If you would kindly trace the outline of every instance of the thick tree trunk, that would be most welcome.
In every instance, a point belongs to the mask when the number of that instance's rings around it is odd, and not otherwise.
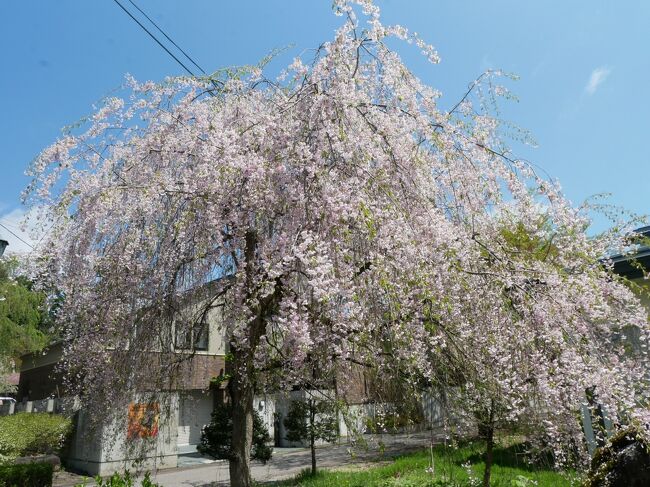
[[[232,456],[229,463],[230,482],[233,487],[250,487],[252,483],[250,468],[250,459],[252,443],[253,425],[253,403],[254,391],[248,377],[242,377],[234,370],[233,376],[229,385],[233,411],[232,424]]]
[[[251,311],[255,318],[248,323],[248,334],[246,347],[234,342],[230,343],[230,351],[232,355],[231,377],[229,385],[233,413],[232,422],[233,426],[231,447],[232,455],[229,463],[230,481],[232,487],[250,487],[252,483],[250,467],[251,463],[250,458],[252,445],[253,427],[253,403],[255,391],[256,377],[254,358],[261,336],[265,331],[266,321],[275,310],[282,296],[282,288],[278,279],[273,293],[264,297]],[[246,234],[244,255],[246,263],[246,271],[247,301],[255,298],[255,288],[256,254],[258,241],[255,229],[250,229]]]

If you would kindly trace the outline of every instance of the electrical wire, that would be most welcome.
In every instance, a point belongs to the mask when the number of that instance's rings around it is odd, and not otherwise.
[[[185,57],[205,75],[207,74],[200,65],[181,48],[167,33],[137,5],[132,0],[128,0],[130,4],[139,11],[159,32],[181,52]]]
[[[4,228],[7,231],[23,243],[27,245],[31,248],[34,249],[34,246],[25,240],[15,233],[5,225],[0,222],[0,227]]]
[[[153,40],[171,56],[174,60],[188,72],[191,76],[196,77],[196,75],[183,63],[157,38],[154,34],[150,31],[135,17],[131,13],[131,12],[122,5],[119,0],[113,0],[119,7],[149,35]]]

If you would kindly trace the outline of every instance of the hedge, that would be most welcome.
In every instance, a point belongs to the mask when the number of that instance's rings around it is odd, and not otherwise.
[[[58,455],[66,443],[72,430],[72,423],[69,418],[59,415],[48,413],[17,413],[17,414],[0,417],[0,460],[10,460],[17,457],[24,456],[46,454],[54,454]]]
[[[53,465],[46,463],[27,463],[29,464],[9,465],[0,465],[0,487],[51,487],[53,476]]]

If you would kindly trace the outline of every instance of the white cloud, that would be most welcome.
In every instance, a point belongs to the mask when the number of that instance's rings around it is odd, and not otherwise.
[[[39,206],[26,212],[23,208],[17,208],[6,213],[0,214],[0,238],[9,242],[6,253],[26,254],[32,251],[37,245],[44,233],[41,227],[41,222],[38,221],[37,216],[43,210]]]
[[[601,84],[605,81],[611,72],[610,68],[602,66],[593,70],[591,74],[588,82],[586,86],[585,85],[585,90],[589,95],[593,95]]]

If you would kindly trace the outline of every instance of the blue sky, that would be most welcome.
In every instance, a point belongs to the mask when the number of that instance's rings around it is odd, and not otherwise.
[[[520,99],[505,108],[504,117],[531,131],[540,146],[518,151],[560,181],[568,197],[577,204],[596,193],[613,193],[609,202],[639,213],[650,213],[650,199],[646,194],[645,171],[650,170],[649,132],[650,98],[646,92],[650,83],[650,2],[644,0],[538,1],[504,0],[378,0],[385,22],[404,25],[438,48],[443,63],[431,67],[412,46],[400,46],[400,53],[416,75],[443,92],[443,105],[453,106],[471,81],[487,68],[497,68],[518,74],[521,80],[509,86]],[[0,82],[0,222],[28,240],[17,228],[22,212],[19,194],[29,181],[23,171],[36,154],[60,135],[60,128],[92,112],[92,104],[123,83],[125,72],[141,80],[160,80],[168,75],[182,74],[182,69],[110,0],[24,0],[0,3],[0,42],[3,64]],[[295,56],[329,39],[341,19],[332,15],[329,0],[254,0],[220,1],[193,0],[139,0],[135,1],[209,72],[228,65],[254,64],[274,48],[294,46],[274,60],[270,70],[278,70]],[[16,251],[26,247],[3,227],[0,233]],[[602,230],[607,222],[598,218],[593,229]]]

